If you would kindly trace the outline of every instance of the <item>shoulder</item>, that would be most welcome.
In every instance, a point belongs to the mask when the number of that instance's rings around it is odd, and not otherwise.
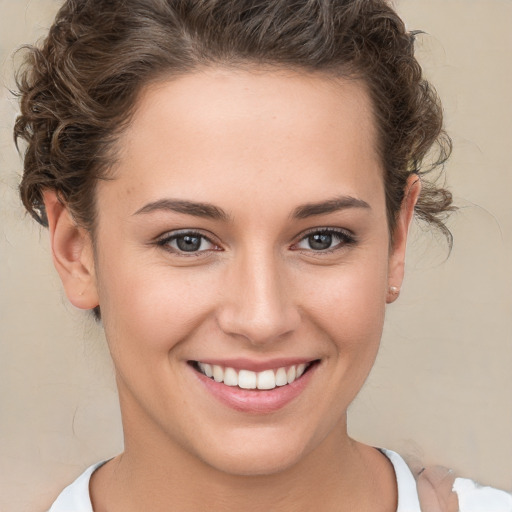
[[[393,451],[384,449],[379,450],[388,458],[392,465],[395,473],[398,497],[398,505],[397,512],[421,512],[420,507],[419,499],[416,486],[416,482],[412,472],[406,463],[400,455]]]
[[[91,466],[71,484],[62,491],[53,504],[48,512],[93,512],[89,490],[89,484],[92,473],[107,461],[103,461]]]
[[[464,478],[455,478],[453,472],[439,466],[420,468],[415,464],[408,465],[400,455],[390,450],[380,450],[383,454],[387,456],[394,468],[396,477],[398,493],[398,512],[414,512],[422,510],[458,510],[458,512],[512,512],[512,494],[495,488],[482,486],[472,480]]]
[[[453,487],[458,496],[460,511],[463,512],[512,512],[512,494],[492,487],[482,486],[472,480],[464,478],[456,478]]]

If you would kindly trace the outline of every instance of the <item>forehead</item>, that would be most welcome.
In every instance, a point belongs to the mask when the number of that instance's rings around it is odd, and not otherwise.
[[[371,104],[363,82],[282,70],[269,72],[260,70],[241,71],[222,69],[209,69],[150,85],[140,95],[132,121],[118,142],[119,156],[112,181],[100,183],[99,188],[116,187],[117,193],[126,201],[128,197],[140,202],[156,200],[163,195],[215,202],[216,197],[244,194],[254,202],[257,190],[264,189],[278,197],[283,194],[298,201],[324,199],[326,194],[347,193],[357,196],[377,188],[382,191],[382,174],[377,154],[375,129]],[[128,207],[136,209],[142,205],[133,204]]]

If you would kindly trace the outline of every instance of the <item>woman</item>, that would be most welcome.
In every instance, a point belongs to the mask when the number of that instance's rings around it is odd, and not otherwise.
[[[32,52],[20,83],[22,111],[14,132],[28,143],[21,192],[25,206],[50,232],[54,262],[70,302],[102,319],[116,373],[125,437],[125,452],[111,460],[92,467],[59,497],[50,511],[235,510],[416,511],[420,497],[431,510],[469,510],[478,503],[488,510],[511,510],[512,497],[499,491],[477,488],[468,480],[453,481],[430,471],[418,483],[399,455],[355,442],[347,434],[346,412],[372,367],[379,346],[386,305],[397,300],[402,282],[408,229],[414,213],[447,233],[440,219],[451,209],[451,194],[424,179],[423,157],[437,144],[434,168],[445,161],[451,145],[443,131],[440,105],[413,56],[413,37],[384,1],[280,2],[125,0],[68,1],[64,4],[42,48]]]

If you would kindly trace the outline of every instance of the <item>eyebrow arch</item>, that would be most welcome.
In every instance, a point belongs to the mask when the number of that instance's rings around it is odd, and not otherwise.
[[[355,208],[372,209],[366,201],[349,196],[342,196],[316,203],[308,203],[297,207],[294,211],[292,217],[299,219],[304,219],[313,216],[327,214],[351,208]]]
[[[134,215],[145,214],[151,213],[157,211],[168,211],[216,220],[229,221],[229,215],[225,211],[220,208],[208,203],[196,202],[186,200],[170,199],[162,199],[147,204],[135,212]]]

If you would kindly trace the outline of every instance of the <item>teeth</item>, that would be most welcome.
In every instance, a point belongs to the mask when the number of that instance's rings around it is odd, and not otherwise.
[[[238,386],[243,389],[255,389],[257,386],[257,374],[254,372],[246,370],[240,370],[238,376]]]
[[[261,390],[268,390],[276,388],[276,380],[275,375],[273,370],[267,370],[257,374],[257,388]]]
[[[255,372],[243,369],[238,371],[230,367],[225,368],[221,366],[198,362],[198,366],[201,372],[208,377],[213,379],[217,382],[233,387],[237,386],[243,389],[250,389],[269,390],[292,383],[303,375],[309,364],[301,364],[288,367],[282,367],[275,370],[267,370],[260,372]]]
[[[213,377],[216,382],[223,382],[224,378],[224,371],[222,367],[217,365],[213,365]]]
[[[237,386],[238,384],[238,376],[236,371],[232,368],[226,368],[224,372],[224,384],[228,385],[229,386]]]
[[[203,373],[208,377],[210,378],[213,376],[213,372],[212,367],[210,364],[202,363],[198,363],[198,365]]]
[[[277,386],[283,386],[287,384],[288,384],[287,378],[287,374],[285,368],[279,368],[276,373],[275,379],[276,385]]]

